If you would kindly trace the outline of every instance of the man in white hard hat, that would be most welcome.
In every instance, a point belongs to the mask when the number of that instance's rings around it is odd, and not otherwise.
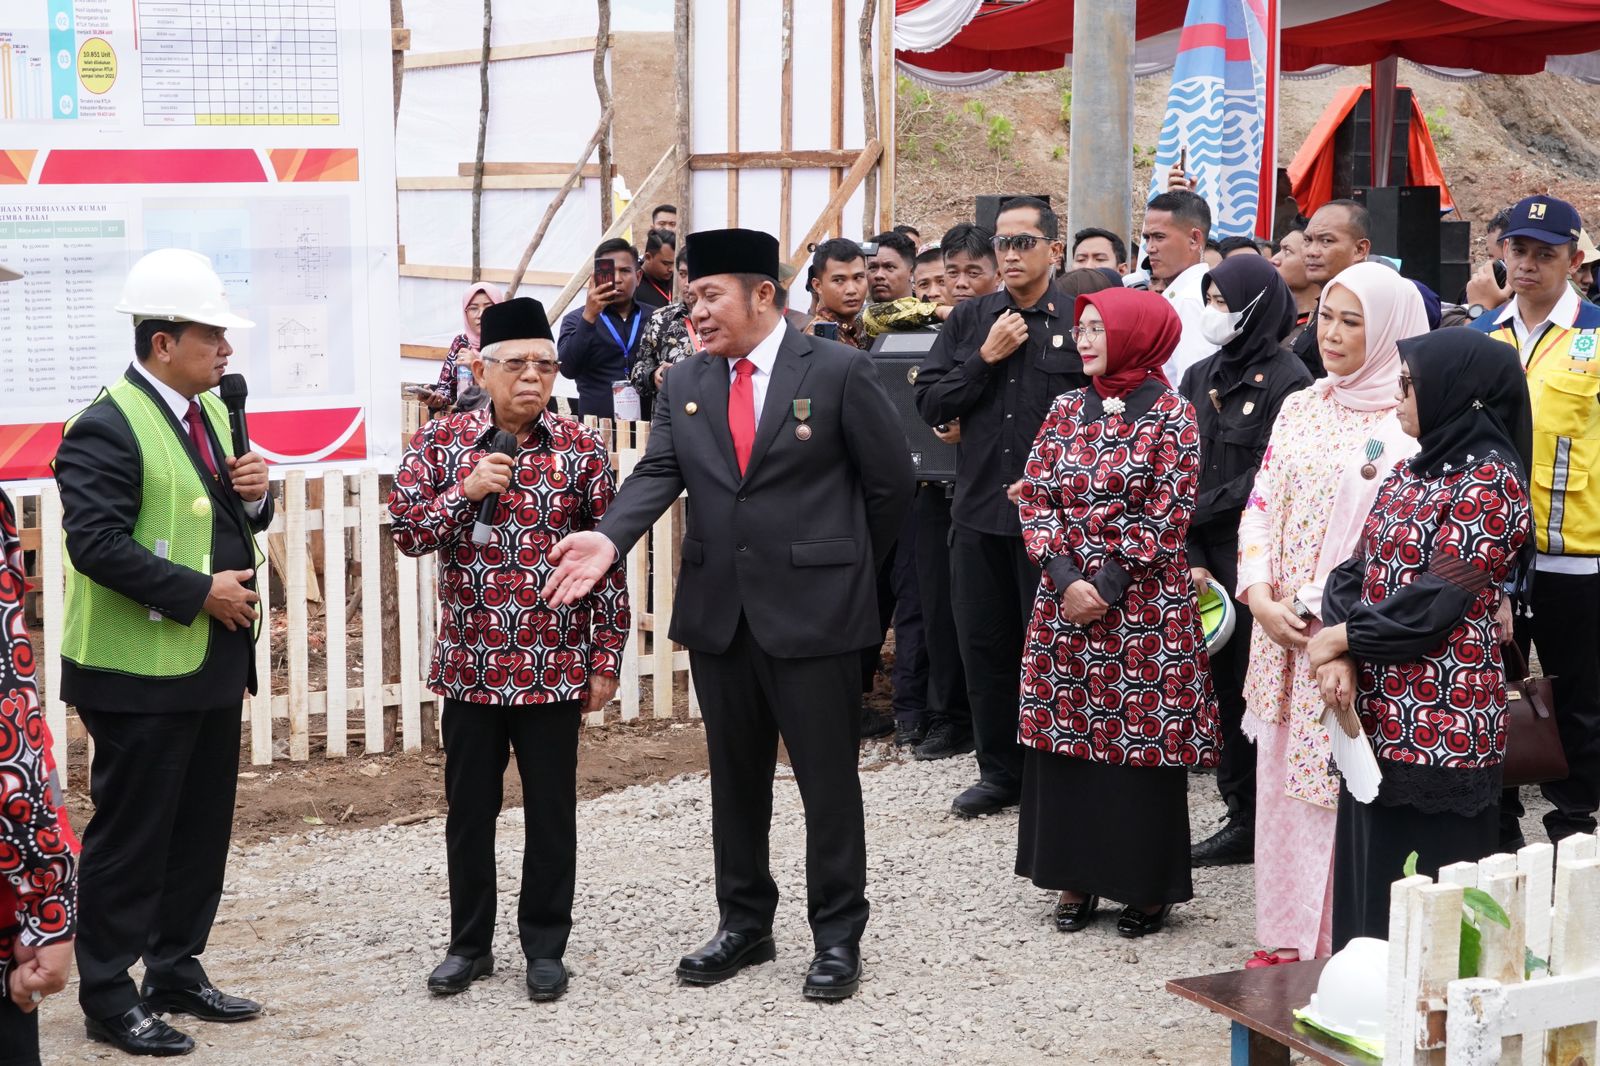
[[[76,951],[80,976],[79,997],[89,1038],[137,1055],[184,1055],[195,1043],[157,1015],[183,1012],[205,1021],[234,1022],[258,1016],[260,1004],[219,991],[199,963],[221,896],[234,807],[243,694],[255,690],[254,641],[258,627],[254,533],[265,529],[272,517],[266,462],[253,452],[235,456],[224,406],[214,393],[232,352],[225,333],[253,325],[230,311],[222,282],[203,255],[171,248],[147,254],[131,268],[117,311],[133,316],[135,361],[68,425],[54,465],[62,499],[68,566],[61,697],[75,706],[94,743],[91,792],[96,809],[85,830],[79,882],[80,914]],[[136,987],[127,969],[142,959],[144,982]]]

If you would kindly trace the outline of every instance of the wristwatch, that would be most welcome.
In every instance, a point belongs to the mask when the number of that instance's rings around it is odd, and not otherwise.
[[[1466,309],[1466,313],[1469,320],[1476,320],[1484,313],[1486,309],[1483,305],[1476,303],[1472,303]]]

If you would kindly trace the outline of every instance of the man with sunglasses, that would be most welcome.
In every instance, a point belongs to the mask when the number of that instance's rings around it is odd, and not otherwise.
[[[966,673],[980,781],[954,799],[953,811],[964,818],[990,814],[1019,803],[1023,751],[1016,741],[1018,720],[1017,681],[1026,622],[1038,587],[1039,571],[1025,553],[1016,505],[1007,497],[1007,488],[1021,477],[1032,443],[1056,395],[1088,383],[1071,334],[1074,300],[1054,279],[1053,262],[1063,254],[1056,214],[1042,201],[1028,196],[1008,200],[998,216],[993,243],[1004,287],[955,306],[918,373],[914,389],[919,412],[930,426],[961,420],[961,448],[951,513],[951,599],[962,663]],[[1094,272],[1101,288],[1113,284],[1099,272]]]
[[[616,693],[629,610],[623,570],[613,565],[588,594],[567,606],[551,607],[537,592],[554,570],[546,551],[569,531],[593,529],[612,501],[614,485],[605,445],[596,432],[546,409],[559,367],[549,324],[540,302],[524,297],[493,305],[483,313],[481,350],[471,363],[475,379],[491,399],[488,408],[431,421],[415,434],[396,474],[388,504],[395,543],[408,556],[440,553],[440,628],[428,686],[444,699],[441,730],[445,751],[446,843],[452,931],[446,957],[427,980],[434,995],[457,994],[491,972],[496,896],[495,828],[509,753],[515,751],[524,796],[525,836],[518,921],[529,998],[546,1002],[560,997],[568,985],[562,957],[570,934],[575,882],[577,744],[582,713],[601,709]]]

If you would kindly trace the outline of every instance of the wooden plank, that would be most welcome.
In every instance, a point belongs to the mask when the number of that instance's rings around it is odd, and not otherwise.
[[[572,169],[571,163],[540,162],[484,162],[483,167],[484,176],[554,176],[565,177]],[[580,169],[580,177],[584,179],[597,179],[601,176],[598,164],[587,164]],[[459,163],[457,172],[460,177],[472,178],[475,163]]]
[[[309,621],[306,594],[306,573],[307,569],[305,515],[306,508],[305,471],[295,468],[289,470],[284,479],[284,507],[287,549],[287,564],[284,574],[286,609],[286,656],[288,665],[289,751],[291,761],[304,762],[309,758],[308,718],[309,666]]]
[[[448,355],[448,348],[441,346],[410,344],[403,344],[401,346],[401,355],[406,358],[425,359],[442,362]]]
[[[1449,1066],[1498,1066],[1501,1060],[1500,1031],[1506,1004],[1505,989],[1496,981],[1479,978],[1452,981],[1447,988],[1447,1041]]]
[[[1550,970],[1552,976],[1579,976],[1600,970],[1600,859],[1594,856],[1595,836],[1584,833],[1587,838],[1568,849],[1566,839],[1561,844],[1555,877],[1554,922],[1551,941]],[[1595,1018],[1600,1015],[1600,1006],[1591,998],[1586,1013],[1587,1021],[1549,1030],[1546,1039],[1546,1066],[1567,1066],[1574,1063],[1594,1064],[1600,1060],[1600,1045]]]
[[[362,671],[364,695],[363,705],[365,750],[369,755],[384,751],[382,686],[384,677],[383,658],[379,508],[378,494],[379,478],[377,470],[370,468],[361,472],[359,481],[360,543],[362,593],[363,654]]]
[[[1593,1022],[1600,1009],[1600,970],[1581,974],[1544,977],[1539,980],[1503,986],[1506,992],[1507,1010],[1502,1022],[1502,1035],[1526,1035],[1524,1043],[1538,1053],[1535,1062],[1545,1066],[1546,1058],[1542,1052],[1545,1033],[1550,1030]],[[1562,1065],[1570,1066],[1574,1060],[1569,1058]]]
[[[397,552],[396,562],[401,698],[400,713],[403,751],[416,751],[421,749],[421,728],[420,705],[421,678],[418,648],[418,566],[416,558]]]
[[[345,537],[344,476],[340,470],[324,471],[322,480],[325,505],[321,513],[324,531],[324,606],[326,673],[326,754],[331,757],[347,756],[348,732],[347,653]]]
[[[644,592],[648,579],[648,560],[646,550],[636,541],[625,562],[630,601],[630,614],[619,680],[620,713],[624,722],[638,719],[641,710],[640,663],[643,636],[640,622],[645,604]],[[628,448],[618,452],[617,483],[619,487],[630,477],[642,454],[636,448]]]
[[[1416,998],[1406,1000],[1414,1015],[1413,1062],[1430,1066],[1444,1066],[1444,1032],[1440,1017],[1450,981],[1458,979],[1460,951],[1459,929],[1463,902],[1463,891],[1460,885],[1436,884],[1421,887],[1410,897],[1411,927],[1406,945],[1408,986],[1412,972],[1416,974]]]
[[[809,245],[820,240],[829,229],[830,224],[837,225],[839,215],[844,205],[879,158],[882,150],[881,143],[874,139],[863,148],[843,182],[837,187],[818,218],[790,253],[788,261],[798,268],[810,257]]]
[[[618,216],[602,236],[599,243],[621,234],[638,218],[645,218],[659,191],[678,168],[676,147],[664,154],[636,191],[633,199]],[[587,282],[592,273],[592,260],[586,259],[575,272],[555,300],[547,305],[547,313],[552,322],[557,321],[579,289]]]
[[[251,760],[253,765],[270,765],[273,760],[272,714],[272,661],[271,654],[272,636],[270,622],[270,575],[272,566],[270,553],[263,550],[261,562],[256,570],[256,590],[259,596],[260,633],[255,646],[257,690],[250,702],[251,734]],[[264,549],[269,546],[270,533],[258,533],[257,544]]]
[[[542,42],[502,45],[491,48],[489,59],[493,62],[592,52],[597,44],[595,36],[556,39]],[[404,62],[404,69],[409,70],[476,64],[482,60],[482,48],[407,53]]]
[[[780,82],[780,157],[786,161],[794,156],[793,141],[794,66],[793,43],[795,0],[783,0],[781,12],[782,34]],[[779,238],[780,249],[790,248],[792,213],[793,170],[786,167],[780,171]]]
[[[69,781],[66,706],[61,697],[62,648],[65,614],[65,558],[63,534],[63,509],[58,488],[54,483],[47,482],[42,487],[39,499],[40,543],[39,558],[43,619],[43,674],[46,721],[52,736],[52,756],[64,782]],[[87,762],[81,783],[88,784]]]
[[[1553,892],[1554,862],[1554,848],[1548,843],[1538,843],[1525,846],[1516,853],[1517,869],[1527,875],[1525,917],[1527,933],[1526,946],[1535,955],[1544,959],[1549,958],[1552,921],[1551,903]]]
[[[1409,1066],[1416,1061],[1417,1005],[1422,977],[1420,962],[1423,931],[1421,913],[1416,902],[1422,889],[1431,886],[1431,879],[1418,875],[1392,883],[1388,941],[1390,945],[1386,983],[1388,991],[1385,1012],[1385,1046],[1393,1064]]]
[[[482,188],[489,190],[540,190],[559,189],[565,180],[560,176],[536,174],[502,174],[491,177],[486,174]],[[398,178],[396,182],[397,191],[472,191],[475,180],[470,176],[455,176],[415,176]]]
[[[391,28],[391,51],[409,51],[412,39],[411,30],[407,28]]]
[[[727,149],[731,152],[740,151],[740,88],[741,0],[727,0],[728,9],[726,76],[727,80]],[[739,212],[739,171],[731,168],[727,173],[727,226],[737,228]]]
[[[897,75],[895,68],[892,34],[895,6],[893,0],[878,0],[879,6],[877,25],[878,84],[879,96],[877,137],[885,147],[880,167],[878,182],[879,212],[879,230],[889,231],[895,223],[896,150],[895,123]]]
[[[775,169],[785,171],[831,167],[849,168],[860,154],[857,149],[816,149],[785,152],[753,151],[696,154],[690,158],[690,170],[700,171],[740,169]]]
[[[467,282],[472,280],[470,267],[458,266],[411,264],[404,264],[397,267],[400,277],[407,277]],[[523,279],[524,283],[552,287],[565,285],[573,278],[573,274],[556,271],[535,271],[529,270]],[[480,279],[498,284],[510,282],[515,274],[514,270],[499,268],[482,268]],[[592,263],[589,268],[592,272]]]
[[[437,579],[441,557],[437,552],[418,559],[418,614],[419,620],[417,646],[418,659],[419,701],[427,704],[429,692],[425,684],[433,659],[433,653],[438,631]],[[437,740],[441,738],[442,714],[442,700],[435,700],[435,717],[431,724],[433,737]],[[425,742],[429,736],[429,728],[423,728],[422,735]]]
[[[1479,922],[1482,933],[1482,952],[1479,969],[1480,976],[1505,985],[1520,984],[1524,978],[1526,934],[1526,875],[1515,870],[1514,861],[1508,856],[1495,856],[1512,864],[1510,869],[1486,859],[1480,865],[1478,885],[1501,905],[1510,920],[1509,929],[1494,922]],[[1520,1036],[1504,1037],[1503,1047],[1496,1049],[1496,1063],[1503,1051],[1504,1062],[1514,1064],[1522,1063],[1524,1042]]]
[[[652,584],[654,610],[659,618],[671,618],[674,595],[676,568],[673,531],[677,514],[677,506],[671,506],[654,524],[651,535],[652,550],[654,554]],[[653,671],[652,676],[653,714],[657,719],[673,717],[674,678],[672,656],[672,643],[667,633],[667,625],[657,626],[652,636]]]
[[[844,81],[845,59],[844,29],[846,16],[845,0],[833,0],[831,17],[830,118],[830,147],[836,150],[844,148]],[[830,201],[829,208],[824,214],[823,230],[842,236],[842,206],[848,195],[842,200],[837,195],[843,182],[842,167],[834,169],[829,178]],[[802,245],[812,242],[808,239]]]
[[[1468,862],[1458,862],[1440,868],[1438,879],[1439,883],[1457,884],[1464,888],[1478,886],[1479,872],[1477,864]]]
[[[674,93],[675,157],[686,164],[693,154],[691,132],[692,110],[692,65],[688,58],[693,56],[692,38],[691,0],[674,0],[674,54],[682,59],[675,64]],[[692,193],[692,180],[687,170],[679,170],[674,199],[679,209],[679,226],[684,234],[693,232]]]

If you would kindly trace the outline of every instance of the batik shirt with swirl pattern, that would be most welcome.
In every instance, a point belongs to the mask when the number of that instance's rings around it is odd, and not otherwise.
[[[1500,764],[1505,746],[1505,673],[1493,619],[1501,589],[1532,529],[1529,499],[1514,469],[1493,453],[1470,466],[1430,479],[1413,472],[1410,461],[1398,465],[1382,487],[1365,524],[1357,555],[1330,574],[1324,619],[1345,622],[1351,652],[1360,662],[1357,707],[1378,759],[1421,766],[1474,770]]]
[[[577,700],[585,695],[590,673],[617,676],[630,621],[623,566],[615,565],[583,600],[554,609],[539,594],[554,570],[549,550],[568,533],[593,529],[613,499],[614,484],[606,448],[598,434],[570,418],[545,411],[521,441],[510,489],[500,495],[489,543],[479,547],[470,537],[481,506],[464,495],[463,482],[487,452],[492,412],[485,410],[436,419],[417,430],[398,469],[388,502],[395,544],[409,556],[440,553],[440,629],[429,678],[431,691],[464,702],[515,705]]]
[[[9,966],[18,943],[34,948],[72,938],[76,924],[76,855],[79,845],[66,818],[59,779],[50,756],[51,741],[35,682],[35,664],[24,617],[25,585],[22,554],[10,498],[0,491],[0,995],[6,989]]]
[[[1028,630],[1023,662],[1019,740],[1023,745],[1106,764],[1138,766],[1215,766],[1218,757],[1217,708],[1184,544],[1199,482],[1199,439],[1192,407],[1183,397],[1153,381],[1129,393],[1123,413],[1108,413],[1092,388],[1059,396],[1039,431],[1026,466],[1019,508],[1026,549],[1044,571]],[[1081,625],[1069,621],[1062,608],[1062,592],[1078,580],[1089,581],[1110,608],[1100,620]]]

